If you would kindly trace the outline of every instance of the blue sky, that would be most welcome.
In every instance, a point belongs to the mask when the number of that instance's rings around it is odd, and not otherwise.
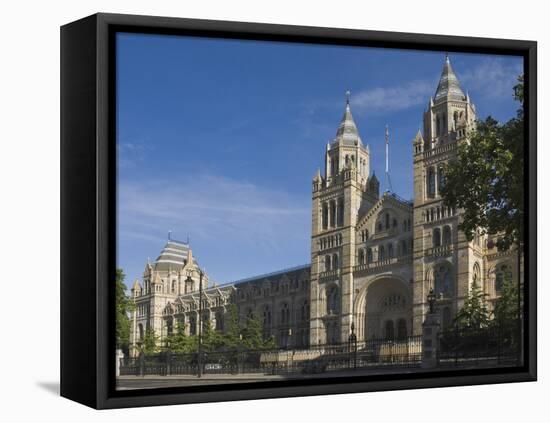
[[[366,48],[131,34],[119,34],[117,40],[117,134],[118,204],[117,264],[126,271],[128,284],[140,277],[148,256],[153,261],[164,247],[169,229],[173,238],[184,240],[189,236],[194,254],[213,280],[221,283],[310,262],[311,181],[317,169],[322,167],[326,143],[333,139],[345,106],[345,91],[350,88],[352,111],[363,141],[371,147],[371,167],[383,182],[384,162],[384,130],[386,123],[390,129],[390,172],[394,191],[402,197],[412,199],[412,168],[411,141],[421,124],[422,114],[435,91],[444,60],[445,53]],[[515,114],[517,105],[512,98],[512,88],[522,69],[522,60],[516,57],[452,53],[451,62],[464,91],[468,91],[481,119],[491,114],[496,120],[506,121]]]

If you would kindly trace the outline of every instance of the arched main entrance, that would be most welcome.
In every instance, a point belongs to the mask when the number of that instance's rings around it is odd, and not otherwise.
[[[360,340],[377,339],[386,339],[397,340],[406,338],[411,332],[411,305],[409,288],[403,280],[392,276],[384,276],[371,281],[360,293],[356,302],[358,334]]]

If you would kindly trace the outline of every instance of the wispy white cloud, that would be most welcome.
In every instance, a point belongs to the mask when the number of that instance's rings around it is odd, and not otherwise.
[[[119,141],[117,144],[117,165],[123,168],[134,168],[142,163],[149,152],[153,150],[153,146],[149,143],[135,140],[137,141]]]
[[[352,101],[353,107],[360,110],[392,112],[403,110],[426,103],[429,96],[433,94],[434,88],[433,81],[416,80],[407,83],[391,87],[377,87],[363,90],[353,94]]]
[[[463,87],[468,90],[474,91],[479,95],[493,99],[506,97],[511,98],[513,94],[513,86],[516,85],[518,75],[523,72],[521,63],[507,63],[503,60],[499,58],[486,58],[477,66],[457,74]]]
[[[373,112],[396,112],[427,103],[430,96],[434,95],[437,85],[437,78],[432,80],[416,80],[393,86],[375,87],[362,90],[353,94],[352,99],[352,104],[355,110]],[[488,57],[476,66],[462,71],[455,70],[464,90],[475,92],[478,97],[485,97],[491,99],[510,97],[512,93],[512,88],[517,82],[517,77],[522,71],[522,64],[506,62],[500,58]]]
[[[239,181],[214,175],[205,174],[194,177],[173,175],[173,179],[142,182],[120,182],[119,187],[119,217],[120,235],[127,239],[160,239],[170,228],[180,234],[190,232],[193,238],[199,238],[204,242],[226,243],[228,248],[237,245],[247,245],[270,251],[282,250],[290,242],[301,240],[308,236],[310,213],[309,204],[305,198],[296,198],[282,191],[267,189],[246,181]]]

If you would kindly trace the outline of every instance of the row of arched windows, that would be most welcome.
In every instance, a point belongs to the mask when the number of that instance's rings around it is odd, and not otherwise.
[[[443,113],[439,113],[434,116],[435,130],[435,135],[437,136],[441,136],[445,134],[447,127],[446,114],[444,111]]]
[[[330,255],[326,255],[324,259],[324,264],[325,272],[332,270],[337,270],[339,267],[339,259],[338,254],[334,253],[336,254]]]
[[[407,338],[407,327],[405,318],[399,318],[395,325],[393,320],[387,320],[385,323],[385,338],[388,340],[403,340]]]
[[[453,207],[443,207],[437,206],[439,207],[434,207],[424,212],[424,218],[425,222],[431,222],[442,219],[448,217],[454,216],[456,213],[456,209]]]
[[[398,224],[396,219],[395,218],[391,218],[389,213],[385,213],[383,216],[379,216],[376,228],[377,228],[377,232],[380,232],[384,230],[388,230],[388,229],[397,227]]]
[[[337,235],[333,235],[326,237],[323,238],[318,241],[320,250],[324,250],[330,248],[336,247],[342,245],[342,241],[343,239],[342,234],[335,234]]]
[[[434,198],[438,194],[440,189],[444,186],[445,182],[444,174],[442,166],[436,167],[438,168],[432,166],[427,169],[427,178],[426,176],[427,187],[426,189],[427,197]]]
[[[340,198],[337,200],[332,200],[323,203],[321,212],[322,228],[325,230],[329,228],[339,227],[343,225],[344,217],[344,198]]]
[[[451,245],[452,241],[452,231],[450,225],[445,225],[442,230],[439,228],[434,228],[432,234],[432,241],[433,247],[446,246]]]
[[[410,254],[412,251],[412,240],[401,240],[397,245],[398,251],[396,256],[395,251],[394,244],[390,243],[386,245],[382,245],[378,246],[378,255],[377,260],[380,261],[393,258],[397,256],[402,256]],[[369,247],[365,249],[363,248],[358,249],[357,261],[359,265],[365,264],[369,264],[374,262],[373,247]]]

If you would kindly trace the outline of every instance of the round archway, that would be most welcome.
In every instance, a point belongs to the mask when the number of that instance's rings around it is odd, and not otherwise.
[[[398,278],[390,276],[385,276],[372,281],[363,291],[357,303],[358,318],[362,320],[360,323],[359,337],[364,340],[375,339],[389,339],[394,340],[406,338],[411,332],[410,321],[411,323],[411,305],[409,288],[404,281]]]

